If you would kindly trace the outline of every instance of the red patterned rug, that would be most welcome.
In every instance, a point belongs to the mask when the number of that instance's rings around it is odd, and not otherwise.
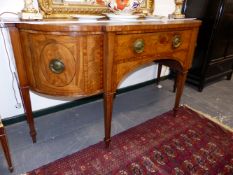
[[[173,117],[173,111],[168,112],[119,134],[113,137],[110,149],[105,149],[103,141],[97,144],[66,157],[27,173],[27,175],[233,175],[233,133],[224,129],[201,115],[186,107],[180,107],[177,117]]]

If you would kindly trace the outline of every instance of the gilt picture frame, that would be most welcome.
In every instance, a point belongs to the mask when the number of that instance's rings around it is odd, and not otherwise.
[[[103,2],[102,0],[38,0],[39,8],[44,18],[73,18],[71,17],[78,14],[99,15],[100,15],[104,13],[109,13],[109,11],[107,7]],[[144,1],[141,6],[140,11],[143,13],[152,13],[153,11],[153,6],[154,0],[144,0]]]

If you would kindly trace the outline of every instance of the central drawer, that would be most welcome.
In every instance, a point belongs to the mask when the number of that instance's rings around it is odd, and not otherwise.
[[[116,36],[116,40],[115,41],[116,46],[115,53],[114,51],[116,61],[119,61],[136,57],[145,57],[143,56],[159,57],[161,53],[162,54],[179,51],[188,49],[190,41],[191,35],[192,30],[186,30],[182,31],[160,32],[153,33],[131,34],[121,34]]]

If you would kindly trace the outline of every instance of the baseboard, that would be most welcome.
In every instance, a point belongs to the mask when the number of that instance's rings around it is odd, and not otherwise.
[[[34,118],[40,117],[45,115],[60,111],[66,109],[85,104],[96,101],[103,98],[103,94],[99,94],[97,95],[88,97],[76,100],[62,104],[35,111],[33,111],[33,114]],[[123,88],[117,90],[116,95],[128,92],[134,90],[144,87],[148,85],[154,84],[156,81],[156,79],[154,79],[134,85]],[[2,122],[5,126],[13,124],[27,120],[25,114],[20,114],[22,115],[19,115],[4,119],[2,119]],[[165,80],[169,77],[167,76],[163,76],[162,78],[161,76],[161,81]]]

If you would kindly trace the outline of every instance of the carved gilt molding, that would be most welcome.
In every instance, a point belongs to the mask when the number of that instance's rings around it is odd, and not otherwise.
[[[65,3],[54,3],[53,0],[38,0],[40,11],[43,15],[44,18],[68,18],[73,16],[71,15],[80,14],[91,14],[95,15],[104,13],[108,13],[109,11],[107,7],[103,5],[93,4],[87,5],[89,4],[85,4]],[[146,11],[145,10],[151,13],[152,13],[153,9],[153,0],[146,0],[143,7],[141,9],[142,11]]]

